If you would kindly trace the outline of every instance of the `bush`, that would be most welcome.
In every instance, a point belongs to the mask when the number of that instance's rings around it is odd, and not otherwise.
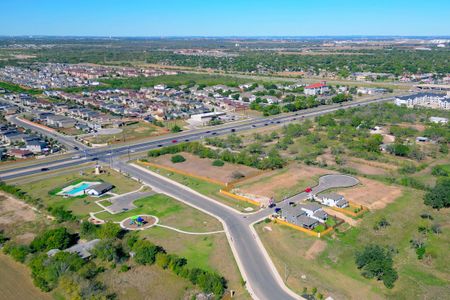
[[[119,270],[119,272],[123,272],[121,273],[126,272],[131,268],[127,265],[125,264],[121,266]]]
[[[9,243],[5,245],[3,249],[4,253],[10,255],[14,260],[19,262],[24,263],[27,256],[30,252],[30,251],[29,247],[22,245],[14,245],[10,243]]]
[[[171,162],[174,163],[180,163],[186,161],[186,159],[181,155],[175,155],[171,157]]]
[[[449,175],[449,174],[445,168],[443,166],[437,165],[432,168],[432,170],[431,174],[434,176],[441,176],[448,177]]]
[[[108,222],[102,225],[101,225],[97,231],[97,234],[98,238],[103,239],[113,239],[119,237],[119,236],[122,232],[122,231],[121,227],[117,224],[110,222]]]
[[[62,207],[49,207],[48,210],[56,219],[58,223],[64,222],[67,221],[71,221],[76,220],[76,218],[72,213],[71,211],[66,210]]]
[[[221,160],[214,160],[212,163],[213,167],[214,166],[220,167],[224,165],[224,162]]]

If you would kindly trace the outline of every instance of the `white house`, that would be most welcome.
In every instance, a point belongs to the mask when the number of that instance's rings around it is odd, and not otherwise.
[[[306,203],[304,204],[300,204],[299,207],[305,212],[307,216],[320,222],[321,223],[325,223],[328,217],[328,214],[323,210],[321,206],[315,203]]]
[[[349,205],[348,201],[344,198],[344,196],[334,193],[329,193],[331,194],[323,194],[318,196],[314,196],[314,199],[319,202],[326,206],[344,208],[349,206]]]
[[[309,85],[304,88],[304,94],[307,95],[314,95],[323,94],[329,91],[329,87],[326,84],[326,82],[320,82],[322,83],[317,83]]]

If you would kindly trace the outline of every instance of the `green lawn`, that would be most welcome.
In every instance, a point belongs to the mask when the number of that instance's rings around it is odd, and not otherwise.
[[[228,288],[236,291],[236,299],[251,299],[244,288],[241,284],[241,277],[227,240],[225,234],[222,233],[218,234],[203,236],[188,235],[175,232],[164,228],[154,227],[149,230],[145,230],[138,233],[142,236],[156,244],[163,246],[169,253],[173,253],[186,258],[189,266],[203,268],[209,270],[215,271],[224,276],[227,281]]]
[[[108,212],[103,212],[96,215],[98,218],[110,221],[118,222],[135,215],[144,214],[153,215],[159,218],[161,224],[170,226],[187,231],[202,232],[223,230],[222,229],[221,223],[216,219],[185,204],[175,200],[170,197],[163,194],[157,194],[139,199],[134,202],[137,208],[129,211],[113,215]],[[98,207],[97,211],[101,209]]]
[[[97,211],[101,208],[94,203],[99,198],[89,197],[82,197],[66,198],[53,194],[71,182],[79,182],[84,180],[89,181],[103,181],[111,183],[116,187],[112,191],[119,194],[130,192],[138,189],[141,185],[137,182],[120,174],[114,170],[106,169],[106,172],[99,175],[95,175],[91,171],[85,170],[81,175],[79,170],[72,173],[59,175],[30,183],[26,183],[19,186],[23,191],[35,198],[42,199],[46,206],[61,206],[68,210],[72,210],[75,215],[82,217],[86,217],[90,211]]]
[[[246,202],[233,199],[220,194],[219,192],[222,187],[219,185],[211,183],[195,178],[188,176],[182,175],[169,171],[153,167],[149,167],[145,166],[151,170],[182,184],[198,192],[232,207],[237,209],[243,212],[245,208],[250,207],[257,209],[258,208],[254,205]]]
[[[433,210],[423,204],[422,192],[410,189],[405,189],[403,195],[384,209],[368,213],[357,227],[325,237],[326,248],[313,259],[307,259],[304,255],[317,239],[305,235],[292,229],[271,223],[272,232],[262,230],[266,224],[257,225],[257,229],[262,239],[280,272],[284,272],[285,263],[292,272],[287,282],[290,287],[299,292],[305,287],[311,288],[316,287],[325,297],[330,295],[334,298],[373,299],[443,299],[450,293],[449,278],[450,261],[448,259],[448,246],[450,242],[450,234],[448,230],[449,218],[448,209],[439,211]],[[400,275],[392,290],[386,289],[382,283],[362,277],[354,262],[355,253],[365,245],[372,243],[392,247],[398,253],[394,255],[395,267]],[[428,233],[426,239],[426,257],[420,261],[410,245],[410,240],[419,236],[418,226],[430,227],[434,222],[442,225],[442,234]],[[385,217],[391,225],[382,230],[373,230],[374,225],[381,217]],[[433,221],[420,218],[421,213],[429,213],[434,217]],[[306,273],[306,280],[300,277]]]

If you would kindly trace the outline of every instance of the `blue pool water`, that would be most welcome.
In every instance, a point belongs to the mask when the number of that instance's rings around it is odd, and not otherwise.
[[[65,193],[68,195],[73,195],[79,193],[83,191],[91,186],[92,185],[88,183],[84,183],[79,186]]]

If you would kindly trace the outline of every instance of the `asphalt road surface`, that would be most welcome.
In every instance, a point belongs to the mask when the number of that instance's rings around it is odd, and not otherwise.
[[[184,132],[149,141],[139,142],[132,144],[105,148],[93,149],[79,148],[73,152],[73,157],[62,158],[50,163],[42,163],[38,161],[32,166],[17,167],[12,170],[8,170],[0,172],[0,180],[6,180],[29,175],[40,173],[42,168],[46,168],[54,170],[76,165],[91,160],[99,160],[109,164],[116,157],[136,152],[146,151],[182,142],[200,140],[206,137],[218,136],[257,128],[262,128],[268,126],[288,123],[325,114],[341,109],[347,109],[353,107],[379,102],[391,101],[394,98],[381,98],[358,102],[351,102],[340,105],[328,106],[320,107],[290,114],[267,118],[259,118],[251,120],[246,123],[232,124],[228,124],[224,126]],[[57,139],[59,135],[51,136]]]
[[[178,184],[155,174],[156,173],[149,172],[123,162],[119,161],[113,165],[117,169],[128,174],[149,185],[157,191],[167,194],[190,205],[200,209],[220,219],[229,235],[229,241],[232,247],[234,247],[236,259],[240,262],[240,270],[243,274],[249,285],[250,291],[254,293],[253,297],[259,299],[297,299],[301,297],[294,294],[286,288],[279,275],[274,269],[270,258],[265,254],[265,250],[258,241],[259,238],[251,228],[252,224],[271,215],[273,213],[272,209],[265,209],[253,214],[243,214],[239,212]],[[327,175],[320,178],[319,183],[313,190],[314,194],[331,188],[348,187],[358,184],[358,180],[350,176],[344,175]],[[285,200],[276,206],[283,208],[293,201],[298,202],[307,198],[307,193],[300,193],[300,194]]]

